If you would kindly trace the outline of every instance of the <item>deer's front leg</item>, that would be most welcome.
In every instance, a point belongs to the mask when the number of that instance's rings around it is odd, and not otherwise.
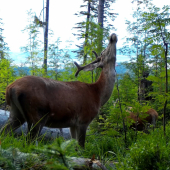
[[[80,146],[84,148],[85,143],[85,139],[86,135],[87,126],[83,125],[80,125],[77,130],[78,134],[77,135],[77,139]]]
[[[77,127],[75,125],[74,127],[70,127],[70,130],[71,136],[73,139],[77,139]]]

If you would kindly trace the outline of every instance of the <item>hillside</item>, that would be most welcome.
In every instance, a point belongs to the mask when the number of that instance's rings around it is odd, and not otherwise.
[[[15,67],[14,70],[16,75],[20,75],[18,74],[25,75],[30,75],[30,68],[28,67]],[[121,63],[117,63],[116,69],[116,73],[119,74],[123,74],[127,71],[126,67],[122,64]],[[65,70],[59,70],[60,72]]]

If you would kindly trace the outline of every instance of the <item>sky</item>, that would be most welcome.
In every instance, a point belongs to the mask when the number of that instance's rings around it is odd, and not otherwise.
[[[27,11],[32,9],[38,17],[43,8],[43,0],[0,0],[0,18],[2,18],[4,31],[3,34],[5,38],[5,42],[7,42],[11,52],[17,54],[17,59],[20,60],[21,58],[21,54],[19,58],[19,54],[21,53],[20,47],[25,46],[28,40],[27,34],[22,32],[22,31],[28,23],[27,18],[28,18]],[[76,38],[72,33],[75,33],[75,30],[73,28],[77,22],[81,20],[74,14],[80,10],[80,5],[82,5],[83,0],[50,0],[49,13],[49,28],[53,30],[54,34],[53,38],[57,40],[59,36],[62,42],[61,47],[62,49],[67,45],[66,42],[68,40],[72,41],[72,46],[69,48],[75,49],[77,44],[79,44],[79,42]],[[132,10],[134,7],[131,2],[133,0],[116,0],[116,4],[115,2],[112,6],[114,10],[113,12],[119,13],[115,21],[111,24],[115,25],[116,31],[112,31],[109,33],[116,33],[118,37],[118,41],[117,46],[118,48],[122,46],[123,42],[123,38],[128,34],[126,30],[125,20],[132,20]],[[168,4],[168,0],[153,0],[153,2],[156,6],[161,7]],[[127,56],[119,56],[118,61],[122,61],[127,60]],[[42,32],[43,34],[43,29]]]

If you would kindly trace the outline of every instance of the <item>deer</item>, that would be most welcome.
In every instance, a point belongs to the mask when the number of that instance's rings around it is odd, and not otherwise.
[[[27,122],[28,128],[32,141],[38,136],[44,126],[52,128],[64,128],[69,127],[72,138],[77,140],[79,145],[84,148],[85,144],[86,131],[88,127],[92,120],[96,117],[99,112],[100,107],[104,105],[109,99],[112,93],[115,82],[115,75],[116,49],[117,37],[114,33],[109,36],[109,42],[107,48],[98,56],[94,50],[93,52],[97,58],[94,61],[84,66],[80,66],[76,61],[74,63],[78,69],[75,75],[77,77],[80,71],[91,71],[97,68],[102,68],[101,74],[96,82],[90,84],[78,81],[73,81],[67,82],[59,81],[41,77],[31,76],[26,76],[16,80],[6,88],[6,101],[10,108],[10,115],[7,122],[1,129],[0,133],[6,134],[12,132],[17,128],[21,126],[23,123]]]
[[[130,127],[130,128],[135,129],[138,131],[145,131],[146,124],[148,123],[152,125],[153,125],[153,129],[155,127],[157,119],[158,119],[158,115],[157,111],[151,108],[146,112],[145,113],[141,113],[145,116],[141,116],[144,118],[141,118],[140,114],[136,114],[132,112],[130,112],[130,115],[125,118],[128,122],[129,121],[133,120],[133,122]],[[129,112],[128,110],[127,112]]]

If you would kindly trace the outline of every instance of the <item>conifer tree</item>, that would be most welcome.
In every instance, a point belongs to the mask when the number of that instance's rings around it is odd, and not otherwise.
[[[25,34],[25,32],[28,33],[28,41],[26,45],[27,46],[21,47],[21,50],[27,55],[27,59],[26,64],[30,67],[32,76],[33,75],[37,75],[38,67],[39,65],[39,69],[42,64],[42,60],[43,60],[41,55],[41,51],[42,43],[40,39],[39,38],[39,30],[37,25],[33,22],[34,20],[34,14],[32,10],[28,11],[28,20],[29,24],[27,25],[23,31]]]
[[[102,6],[102,11],[103,11],[102,15],[101,12],[99,10],[99,1],[97,0],[84,0],[85,5],[81,5],[81,8],[85,9],[87,11],[81,11],[78,13],[75,14],[80,17],[80,16],[85,18],[85,21],[77,23],[75,28],[76,28],[78,33],[73,35],[76,35],[80,41],[81,39],[83,43],[82,44],[77,46],[79,48],[78,51],[76,51],[79,57],[82,58],[83,58],[83,63],[86,63],[88,56],[90,56],[92,60],[93,57],[92,54],[89,50],[95,50],[99,55],[103,48],[104,47],[98,47],[99,45],[98,41],[103,42],[101,41],[105,42],[105,41],[109,35],[109,29],[112,29],[113,31],[113,26],[111,23],[110,25],[106,22],[108,22],[106,15],[110,17],[112,21],[114,21],[116,14],[112,12],[110,12],[110,3],[111,5],[114,1],[115,0],[109,1],[103,1],[105,6]],[[107,23],[106,24],[105,27],[103,27],[103,22]],[[99,22],[102,21],[102,23]],[[99,19],[100,17],[100,21]],[[102,24],[102,28],[101,26]],[[104,40],[103,38],[104,36]]]
[[[6,42],[4,41],[3,30],[4,30],[3,27],[3,23],[1,17],[0,19],[0,59],[2,59],[6,58],[9,51],[9,47],[8,47]]]
[[[5,108],[5,104],[4,106],[5,100],[5,92],[6,88],[14,79],[14,71],[12,66],[11,68],[11,62],[12,62],[11,60],[8,51],[9,53],[9,48],[7,44],[4,39],[3,32],[4,28],[3,30],[3,23],[1,17],[0,19],[0,106],[3,110]]]
[[[83,58],[83,63],[85,64],[87,61],[87,54],[84,49],[89,43],[89,36],[90,38],[89,32],[91,28],[92,24],[93,17],[94,18],[96,18],[96,11],[97,1],[95,0],[84,0],[84,3],[87,3],[82,5],[79,7],[84,9],[81,11],[75,14],[75,16],[76,14],[79,18],[80,16],[84,18],[84,21],[77,23],[76,22],[76,27],[74,27],[77,31],[78,32],[74,34],[79,40],[83,39],[83,43],[81,45],[77,45],[78,49],[79,48],[76,52],[78,57]]]

